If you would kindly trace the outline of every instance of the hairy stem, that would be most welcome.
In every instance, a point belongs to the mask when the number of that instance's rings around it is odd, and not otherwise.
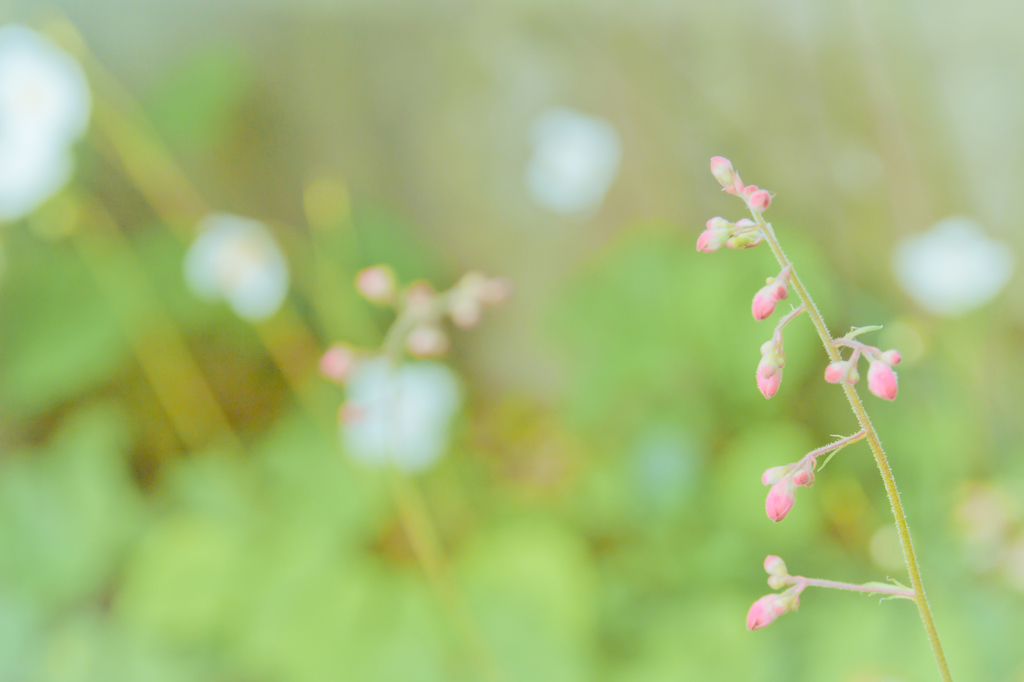
[[[802,587],[811,586],[876,594],[882,594],[914,598],[914,591],[905,588],[869,585],[862,585],[817,579],[807,578],[800,576],[792,576],[794,583]]]
[[[913,599],[917,606],[942,678],[946,682],[952,682],[952,678],[924,589],[906,517],[891,469],[877,433],[854,386],[842,382],[845,394],[858,421],[864,431],[882,478],[895,520],[913,590]],[[831,361],[836,362],[842,359],[835,343],[818,309],[783,250],[771,226],[765,222],[760,212],[751,210],[753,216],[764,233],[767,241],[780,266],[792,268],[790,281],[807,312]]]

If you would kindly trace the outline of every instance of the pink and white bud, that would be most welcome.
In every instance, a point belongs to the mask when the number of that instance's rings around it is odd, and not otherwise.
[[[752,303],[752,312],[754,319],[760,321],[765,319],[771,315],[775,309],[777,301],[771,292],[770,287],[764,287],[757,292],[754,297]]]
[[[764,564],[764,568],[767,573],[774,576],[783,577],[788,576],[787,568],[784,562],[779,556],[770,555],[766,557]]]
[[[356,287],[360,294],[369,300],[376,303],[388,303],[394,300],[397,285],[394,273],[388,266],[378,265],[361,270],[356,277]]]
[[[760,629],[770,624],[778,617],[796,609],[799,601],[798,595],[783,594],[769,594],[757,600],[752,606],[748,612],[746,624],[748,630]]]
[[[432,324],[422,324],[415,327],[409,334],[406,340],[406,347],[410,354],[418,358],[437,357],[447,352],[449,344],[447,336],[439,326]]]
[[[896,398],[898,390],[897,377],[890,365],[882,361],[875,361],[870,363],[868,374],[868,386],[870,391],[877,396],[890,401]]]
[[[771,202],[771,197],[770,193],[762,189],[757,189],[747,197],[748,206],[753,210],[760,212],[765,211],[769,206]]]
[[[711,158],[710,165],[711,171],[713,175],[728,193],[742,192],[744,187],[739,175],[734,169],[730,160],[720,156],[716,156]]]
[[[724,244],[731,249],[743,249],[756,247],[763,241],[764,237],[763,233],[759,230],[755,231],[738,233],[730,237]]]
[[[773,485],[790,473],[793,467],[792,465],[784,465],[771,468],[765,471],[761,479],[763,485],[769,486]]]
[[[697,250],[702,252],[709,253],[719,250],[733,234],[735,226],[719,216],[707,221],[706,228],[697,239]]]
[[[763,358],[758,368],[756,379],[759,390],[766,399],[772,398],[777,392],[781,384],[782,374],[782,369],[776,363],[773,367],[771,362],[766,362],[766,358]]]
[[[848,374],[850,366],[848,362],[844,361],[837,361],[828,365],[824,373],[825,380],[829,383],[839,383],[845,380]]]
[[[881,354],[880,359],[891,366],[898,365],[901,361],[901,354],[895,349],[885,351]]]
[[[766,498],[766,511],[769,518],[774,522],[778,522],[785,518],[795,502],[795,485],[791,477],[785,477],[772,486]]]
[[[349,346],[338,343],[328,348],[321,357],[319,364],[319,370],[323,376],[337,383],[344,383],[350,375],[356,363],[357,353]]]

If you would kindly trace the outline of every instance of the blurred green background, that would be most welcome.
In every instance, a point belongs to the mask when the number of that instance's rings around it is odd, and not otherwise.
[[[961,216],[1005,258],[1024,248],[1019,206],[1024,175],[1024,6],[1008,2],[587,2],[237,1],[13,0],[0,9],[0,25],[16,22],[48,34],[81,64],[93,95],[89,128],[73,146],[75,175],[36,209],[2,224],[4,266],[0,284],[0,681],[354,681],[663,682],[683,680],[906,682],[938,678],[912,603],[810,589],[797,612],[751,634],[743,624],[749,604],[767,592],[764,555],[782,555],[793,573],[850,582],[906,578],[884,491],[866,444],[843,450],[779,525],[766,519],[760,473],[857,428],[841,392],[820,379],[826,359],[806,319],[787,327],[785,380],[777,397],[766,402],[755,388],[754,369],[774,323],[751,319],[750,297],[777,268],[767,249],[700,255],[693,245],[707,218],[743,214],[708,173],[708,157],[726,154],[745,178],[778,193],[768,215],[834,332],[876,323],[886,329],[864,340],[904,352],[898,401],[865,398],[900,485],[936,618],[954,674],[973,680],[1024,680],[1024,387],[1024,292],[1019,278],[1002,278],[958,311],[937,311],[900,286],[898,247],[944,218]],[[517,292],[470,332],[456,332],[446,362],[462,376],[465,399],[444,458],[427,472],[410,478],[353,463],[340,446],[335,415],[345,391],[319,376],[316,361],[330,342],[379,343],[391,317],[355,294],[354,273],[379,262],[445,288],[470,268],[511,278]],[[210,210],[248,216],[268,225],[291,266],[288,301],[270,318],[251,323],[190,293],[181,266],[199,219]],[[528,175],[544,144],[543,115],[570,113],[571,158],[608,176],[572,175],[587,189],[574,207],[544,199]],[[923,279],[963,291],[994,266],[964,247],[933,261]],[[441,552],[425,562],[402,505]]]

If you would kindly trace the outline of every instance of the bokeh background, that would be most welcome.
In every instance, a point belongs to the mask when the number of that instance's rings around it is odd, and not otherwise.
[[[913,603],[816,590],[805,593],[800,610],[753,634],[743,625],[748,606],[766,592],[763,556],[780,554],[795,574],[854,582],[906,578],[884,491],[866,444],[843,450],[779,525],[766,519],[760,473],[857,428],[840,391],[820,379],[826,358],[805,318],[787,328],[785,380],[776,398],[763,400],[753,372],[773,323],[752,320],[749,298],[777,268],[766,248],[698,254],[693,243],[710,216],[743,217],[707,171],[710,155],[728,155],[745,178],[777,193],[768,215],[834,331],[875,323],[886,327],[865,341],[904,352],[896,402],[865,397],[899,482],[951,668],[965,680],[1024,680],[1024,387],[1024,289],[1013,273],[1024,245],[1019,207],[1024,179],[1024,7],[1012,2],[614,2],[295,0],[167,2],[13,0],[0,8],[0,23],[29,26],[80,64],[88,86],[87,121],[52,158],[73,159],[73,172],[35,201],[18,194],[27,175],[10,112],[0,111],[0,196],[32,205],[5,210],[0,305],[0,681],[545,681],[816,680],[908,682],[938,679]],[[356,295],[355,272],[377,263],[390,263],[404,283],[424,277],[444,289],[472,268],[511,279],[516,294],[470,331],[454,331],[445,364],[460,376],[463,398],[442,459],[416,475],[355,462],[338,437],[337,411],[346,391],[317,373],[319,354],[339,339],[372,348],[387,330],[392,314]],[[203,300],[182,274],[186,257],[208,213],[243,215],[266,227],[290,272],[284,304],[248,319],[224,302]]]

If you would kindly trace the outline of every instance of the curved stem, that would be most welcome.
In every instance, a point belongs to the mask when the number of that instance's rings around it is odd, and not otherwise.
[[[917,606],[942,678],[946,682],[952,682],[952,678],[923,586],[917,558],[913,546],[905,513],[888,460],[879,439],[855,387],[843,381],[842,386],[853,411],[866,436],[882,478],[895,520],[914,594],[913,599]],[[806,309],[831,361],[836,362],[842,359],[824,320],[793,267],[790,278],[791,284]],[[766,240],[782,268],[794,266],[785,254],[773,230],[760,213],[752,210],[752,214],[766,236]]]

